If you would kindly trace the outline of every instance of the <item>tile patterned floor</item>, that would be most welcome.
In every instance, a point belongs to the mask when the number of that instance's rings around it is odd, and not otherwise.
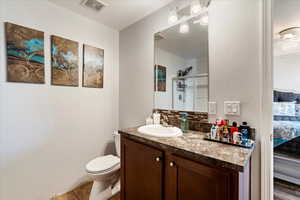
[[[73,190],[62,195],[53,198],[50,200],[89,200],[89,196],[92,186],[92,182],[91,182],[84,184],[77,188],[76,188]],[[110,200],[120,200],[120,194],[117,194],[117,195],[111,198]]]
[[[274,182],[274,200],[300,200],[300,186],[296,185],[284,181],[278,180],[280,179],[275,179]]]

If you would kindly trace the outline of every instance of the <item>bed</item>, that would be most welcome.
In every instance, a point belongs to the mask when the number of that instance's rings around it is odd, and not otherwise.
[[[300,185],[300,93],[292,92],[288,92],[275,90],[274,92],[273,115],[274,113],[273,124],[273,130],[274,138],[273,142],[274,146],[274,177],[296,184]]]
[[[274,148],[275,148],[300,136],[300,121],[278,121],[274,120],[273,123],[273,130],[274,138],[273,142]]]

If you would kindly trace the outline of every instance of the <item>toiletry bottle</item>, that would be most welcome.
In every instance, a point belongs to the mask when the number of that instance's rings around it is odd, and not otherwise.
[[[233,122],[232,125],[232,127],[230,129],[230,141],[233,141],[233,136],[234,132],[238,132],[239,130],[239,128],[237,126],[237,122]]]
[[[224,121],[222,120],[218,120],[217,135],[217,140],[222,140],[223,138],[223,131]]]
[[[153,120],[151,116],[149,116],[146,120],[146,125],[150,125],[153,124]]]
[[[217,125],[215,124],[213,124],[211,128],[210,134],[210,138],[212,139],[216,139],[217,129]]]
[[[242,141],[246,141],[246,140],[250,139],[250,126],[248,126],[247,122],[243,122],[241,126],[240,124],[239,131],[240,132],[242,133]]]
[[[187,133],[189,129],[188,121],[187,116],[188,114],[184,112],[180,113],[180,126],[183,133]]]
[[[233,143],[236,144],[240,144],[241,142],[241,135],[243,135],[239,132],[234,132],[233,135]]]
[[[224,120],[223,133],[223,141],[228,142],[229,138],[229,134],[228,125],[229,121],[228,120]]]
[[[156,125],[160,124],[160,119],[161,115],[157,112],[155,113],[153,113],[153,124],[157,124]]]

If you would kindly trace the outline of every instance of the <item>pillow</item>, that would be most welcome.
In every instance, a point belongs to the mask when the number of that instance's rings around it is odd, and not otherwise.
[[[296,116],[296,106],[295,102],[274,102],[273,105],[273,115],[278,116]],[[300,110],[298,111],[299,115],[300,115]],[[299,110],[300,108],[300,106],[299,105]]]
[[[295,115],[296,117],[300,117],[300,104],[295,104]]]

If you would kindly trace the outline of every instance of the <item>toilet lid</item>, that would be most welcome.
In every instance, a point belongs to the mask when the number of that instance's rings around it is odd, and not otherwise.
[[[89,172],[93,173],[106,171],[113,168],[119,164],[120,163],[120,159],[118,157],[111,155],[106,155],[108,156],[104,156],[98,157],[90,161],[86,166],[86,170]]]

